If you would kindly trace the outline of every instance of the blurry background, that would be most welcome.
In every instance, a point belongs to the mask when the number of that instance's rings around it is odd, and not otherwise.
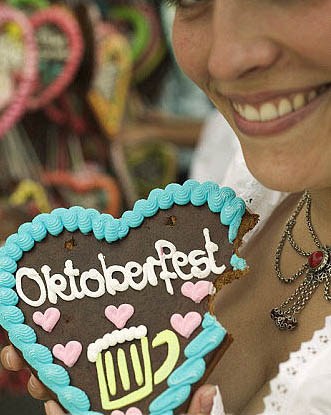
[[[171,49],[171,28],[174,12],[159,1],[145,0],[116,1],[106,0],[74,0],[60,1],[38,0],[8,0],[0,2],[0,237],[1,244],[21,223],[31,220],[36,214],[49,211],[56,207],[77,205],[92,207],[117,217],[125,210],[131,207],[136,199],[145,197],[153,187],[163,187],[170,182],[182,182],[187,178],[193,151],[199,137],[203,120],[212,108],[204,96],[177,68]],[[9,373],[0,368],[0,415],[43,414],[42,403],[35,401],[26,394],[27,372]],[[0,333],[0,346],[6,342],[4,335]]]

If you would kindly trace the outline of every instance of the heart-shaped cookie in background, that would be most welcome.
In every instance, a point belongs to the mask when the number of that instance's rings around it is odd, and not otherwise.
[[[0,43],[2,53],[0,59],[0,120],[0,139],[4,136],[24,114],[27,108],[28,99],[33,91],[37,73],[37,68],[38,54],[32,25],[22,12],[10,7],[4,5],[0,5]],[[7,25],[12,25],[15,31],[17,36],[12,37],[8,31],[3,29]]]
[[[17,233],[8,238],[0,253],[0,324],[7,330],[10,340],[19,351],[41,381],[54,392],[65,409],[71,413],[79,415],[130,413],[131,408],[137,408],[142,414],[163,415],[179,414],[186,411],[193,386],[202,381],[220,358],[229,344],[229,336],[213,314],[213,300],[209,295],[197,302],[182,293],[182,287],[188,282],[206,281],[213,285],[212,293],[233,279],[238,278],[247,271],[244,262],[237,260],[238,247],[244,234],[255,225],[257,217],[246,210],[244,202],[229,188],[220,188],[217,184],[188,181],[182,185],[170,184],[165,190],[157,189],[152,191],[146,200],[139,200],[131,211],[125,212],[120,220],[88,208],[55,209],[51,214],[38,215],[31,223],[22,225]],[[61,317],[51,332],[47,332],[32,319],[35,312],[45,313],[51,306],[61,311]],[[124,327],[119,329],[109,317],[109,306],[125,311]]]
[[[161,23],[154,5],[148,1],[144,0],[142,1],[134,1],[129,4],[112,5],[110,9],[109,16],[111,21],[121,32],[125,34],[130,41],[134,65],[133,70],[133,79],[136,83],[140,83],[146,80],[162,61],[166,54],[166,46],[162,30]]]
[[[82,167],[81,171],[77,173],[75,172],[62,170],[44,171],[42,177],[44,185],[49,186],[56,189],[58,194],[65,200],[67,205],[73,205],[73,201],[78,204],[79,197],[84,207],[89,202],[90,206],[98,207],[98,209],[115,217],[119,215],[121,204],[121,195],[119,187],[115,178],[94,170],[87,165]]]
[[[162,140],[158,140],[150,138],[142,138],[139,134],[140,127],[136,125],[136,131],[139,137],[131,137],[131,132],[127,135],[121,136],[121,140],[114,142],[110,149],[113,165],[118,179],[123,190],[123,195],[125,199],[129,204],[133,204],[136,199],[147,197],[150,191],[154,188],[158,187],[162,188],[175,180],[179,171],[179,164],[176,150],[173,144]]]
[[[84,46],[81,30],[77,21],[73,14],[68,10],[63,7],[57,6],[52,6],[34,12],[30,18],[31,23],[34,29],[39,52],[39,78],[35,86],[34,95],[29,99],[28,106],[32,111],[46,106],[61,94],[72,82],[79,68],[83,54]]]
[[[121,128],[127,100],[132,72],[132,64],[131,51],[129,43],[125,36],[116,30],[114,26],[106,23],[98,23],[96,30],[96,64],[94,76],[90,89],[87,95],[87,101],[96,119],[108,138],[112,139],[117,136]]]

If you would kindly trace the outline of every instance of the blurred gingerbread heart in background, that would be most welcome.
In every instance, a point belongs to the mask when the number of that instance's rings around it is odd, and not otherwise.
[[[1,50],[0,59],[0,97],[0,138],[3,138],[7,131],[15,125],[23,115],[27,107],[27,102],[29,97],[33,91],[37,73],[37,60],[38,54],[34,37],[33,28],[27,17],[20,11],[4,5],[0,5],[0,46]]]
[[[132,63],[130,46],[128,41],[125,36],[118,31],[111,24],[99,22],[96,31],[96,51],[97,59],[94,78],[87,96],[87,100],[96,118],[106,135],[111,139],[115,137],[119,132],[122,124],[132,73]]]
[[[31,97],[28,104],[29,108],[34,110],[44,107],[60,95],[72,82],[79,68],[83,54],[84,46],[83,39],[80,28],[73,14],[68,10],[62,7],[57,6],[53,6],[34,12],[30,18],[30,20],[34,29],[39,52],[39,74],[33,97]]]
[[[166,49],[165,42],[163,37],[161,25],[154,6],[151,2],[145,1],[135,1],[128,4],[123,4],[111,6],[109,15],[112,22],[124,33],[125,33],[130,41],[134,65],[133,80],[138,83],[144,81],[153,71],[162,60],[166,53]]]

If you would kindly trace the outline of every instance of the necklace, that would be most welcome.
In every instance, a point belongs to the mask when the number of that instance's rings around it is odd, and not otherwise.
[[[292,330],[296,328],[298,324],[296,314],[300,313],[321,283],[324,283],[324,296],[327,301],[331,301],[330,285],[331,283],[331,247],[322,245],[311,223],[311,206],[312,200],[309,192],[305,191],[296,208],[288,220],[283,234],[276,250],[275,259],[275,269],[277,277],[281,282],[288,283],[292,283],[297,280],[300,276],[304,275],[304,279],[296,289],[294,293],[282,303],[279,307],[272,309],[270,315],[277,327],[281,330]],[[293,229],[296,223],[297,217],[306,204],[305,218],[308,230],[317,248],[317,251],[308,252],[302,249],[295,241],[293,237]],[[306,262],[302,265],[296,273],[288,277],[284,276],[281,271],[280,266],[281,258],[284,246],[287,240],[294,250],[300,255],[306,258]]]

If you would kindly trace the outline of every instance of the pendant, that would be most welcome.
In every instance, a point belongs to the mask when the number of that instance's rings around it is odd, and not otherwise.
[[[322,249],[324,250],[319,250],[312,253],[310,255],[308,258],[308,264],[310,272],[311,273],[313,274],[314,278],[321,282],[325,280],[325,275],[327,278],[327,273],[323,272],[328,264],[330,265],[329,258],[330,260],[330,253],[328,249]]]
[[[308,271],[304,280],[296,290],[293,295],[289,298],[280,306],[271,310],[270,316],[279,330],[293,330],[299,325],[295,314],[300,313],[310,299],[320,283],[324,283],[325,287],[324,294],[325,298],[330,302],[331,298],[329,290],[331,279],[331,251],[329,247],[311,253],[308,259]]]
[[[296,318],[294,316],[287,313],[283,311],[279,308],[275,308],[271,310],[270,315],[278,329],[283,330],[293,330],[297,327],[298,323]]]

